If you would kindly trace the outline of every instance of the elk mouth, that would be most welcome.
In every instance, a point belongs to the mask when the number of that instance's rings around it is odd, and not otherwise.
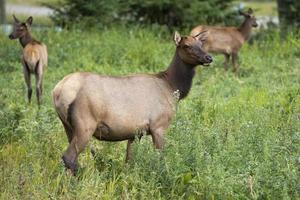
[[[11,34],[8,36],[10,40],[17,39]]]
[[[200,62],[200,64],[198,64],[206,67],[210,66],[210,63],[212,62]]]
[[[207,55],[204,57],[204,63],[203,61],[199,63],[201,64],[199,65],[207,66],[211,65],[209,64],[213,62],[213,58],[211,56]]]

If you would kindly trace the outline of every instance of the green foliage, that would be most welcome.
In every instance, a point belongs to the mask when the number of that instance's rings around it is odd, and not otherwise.
[[[94,0],[64,0],[66,1],[61,1],[55,4],[45,4],[50,8],[54,9],[55,13],[51,18],[56,24],[64,27],[69,26],[80,23],[86,27],[91,27],[107,25],[115,21],[116,16],[115,16],[120,8],[121,4],[119,4],[120,0],[111,1],[107,0],[100,0],[102,1]]]
[[[79,158],[80,167],[78,177],[72,177],[65,171],[60,157],[67,146],[67,138],[53,108],[51,97],[51,91],[60,79],[69,73],[77,71],[91,71],[103,74],[119,75],[144,72],[149,73],[157,72],[166,68],[172,58],[175,48],[170,36],[145,29],[132,28],[131,30],[120,28],[114,28],[100,32],[64,31],[60,32],[48,31],[33,33],[37,38],[41,38],[48,45],[49,55],[49,66],[45,74],[44,89],[44,103],[39,110],[34,97],[31,106],[26,103],[26,90],[19,60],[21,48],[17,41],[9,41],[5,35],[0,34],[0,67],[1,73],[0,86],[0,199],[226,199],[296,199],[300,197],[299,175],[300,135],[300,83],[299,79],[300,67],[299,37],[291,35],[282,43],[277,33],[254,42],[252,46],[245,45],[240,53],[241,75],[239,79],[230,72],[225,73],[222,66],[223,56],[215,56],[213,65],[209,67],[198,67],[191,92],[178,106],[176,116],[166,136],[166,148],[160,153],[152,147],[151,138],[146,136],[134,144],[134,160],[126,166],[124,162],[126,142],[109,143],[93,140]],[[96,151],[96,158],[92,156],[89,150],[91,145]]]
[[[130,0],[128,9],[126,14],[131,16],[133,23],[140,22],[140,23],[151,24],[156,23],[162,25],[166,25],[169,27],[186,27],[193,26],[197,23],[209,23],[213,24],[218,23],[225,23],[233,19],[232,16],[232,10],[229,9],[233,6],[232,1],[225,1],[215,0],[203,1],[195,0],[189,1],[177,0],[173,1],[167,0],[162,1],[160,0],[150,0],[146,1],[136,0]]]
[[[285,34],[287,33],[287,29],[295,29],[297,30],[300,26],[300,1],[294,0],[277,0],[279,17],[281,27],[281,31]]]
[[[80,23],[86,27],[109,26],[113,22],[123,24],[134,24],[147,25],[152,24],[165,25],[169,28],[178,27],[189,27],[197,25],[199,23],[208,23],[213,24],[218,23],[225,24],[234,20],[234,15],[236,16],[232,9],[232,0],[227,1],[215,0],[191,0],[193,1],[177,0],[173,1],[167,0],[149,0],[145,1],[137,0],[128,0],[130,1],[116,0],[111,1],[103,0],[67,0],[60,3],[56,6],[49,6],[57,12],[53,17],[53,19],[58,25],[69,26]]]

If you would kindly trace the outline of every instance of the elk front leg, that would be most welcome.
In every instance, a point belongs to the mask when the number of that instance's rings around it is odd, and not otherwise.
[[[28,102],[31,103],[32,90],[31,81],[30,72],[28,67],[25,61],[23,59],[22,61],[23,67],[23,71],[25,82],[27,86],[27,92]]]
[[[132,159],[132,144],[134,141],[134,139],[129,139],[127,144],[126,157],[125,161],[126,163]]]
[[[227,71],[228,69],[228,64],[230,57],[230,55],[228,54],[224,54],[224,60],[225,58],[223,65],[224,63],[224,70]]]
[[[37,66],[35,75],[36,77],[36,95],[38,103],[39,107],[40,106],[42,101],[43,85],[42,86],[43,82],[43,68],[41,64],[37,64],[39,65]]]
[[[239,69],[238,58],[238,54],[236,53],[232,53],[232,59],[233,69],[233,73],[234,71],[237,76]]]
[[[164,146],[164,137],[165,129],[161,128],[157,128],[159,129],[156,129],[152,131],[151,130],[152,140],[154,145],[156,149],[162,149]]]

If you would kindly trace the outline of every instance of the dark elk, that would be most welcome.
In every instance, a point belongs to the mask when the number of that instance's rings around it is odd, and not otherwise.
[[[224,54],[225,59],[224,66],[225,70],[228,70],[228,63],[231,56],[233,68],[234,72],[238,73],[239,68],[238,59],[238,53],[243,44],[249,39],[251,32],[252,27],[257,27],[256,19],[251,8],[246,12],[239,11],[240,15],[244,16],[245,20],[239,27],[229,27],[207,26],[203,26],[201,25],[196,27],[191,31],[190,36],[194,36],[203,31],[207,31],[207,36],[205,44],[203,45],[203,49],[207,52],[211,53]]]
[[[31,78],[31,74],[34,74],[36,79],[36,94],[39,107],[42,101],[43,81],[43,75],[46,67],[48,63],[48,56],[47,49],[46,45],[32,38],[29,30],[32,24],[33,19],[31,16],[24,22],[20,22],[13,14],[14,21],[13,28],[13,32],[9,36],[10,39],[19,39],[21,46],[22,44],[23,50],[21,61],[23,66],[23,70],[24,76],[28,91],[28,101],[31,102],[32,91]]]
[[[157,149],[162,149],[164,145],[164,135],[175,113],[175,109],[177,102],[187,96],[191,88],[196,65],[206,65],[212,62],[212,57],[202,50],[202,41],[205,34],[200,33],[193,37],[191,36],[181,37],[179,33],[175,32],[174,38],[176,49],[174,57],[168,68],[164,71],[157,74],[138,74],[126,76],[110,76],[81,72],[71,74],[63,78],[55,87],[53,91],[53,99],[55,108],[67,134],[69,145],[62,158],[66,167],[70,169],[73,174],[76,172],[78,155],[82,152],[92,136],[100,140],[109,141],[119,141],[128,140],[127,148],[126,161],[131,158],[131,145],[136,137],[141,137],[140,133],[151,135],[154,145]]]

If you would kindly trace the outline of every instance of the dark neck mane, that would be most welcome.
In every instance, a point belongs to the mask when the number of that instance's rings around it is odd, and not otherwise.
[[[246,18],[242,24],[238,29],[241,33],[245,40],[248,40],[250,36],[252,26],[250,22],[250,19]]]
[[[195,72],[195,65],[191,65],[186,63],[182,61],[178,54],[178,50],[176,50],[174,57],[171,63],[166,71],[160,72],[160,73],[156,75],[160,78],[161,78],[167,82],[171,87],[173,91],[179,90],[180,96],[179,95],[179,100],[185,98],[188,94],[191,88],[192,84],[192,80],[194,76]]]
[[[29,32],[28,31],[25,35],[19,38],[20,44],[21,44],[23,48],[29,43],[34,42],[39,43],[39,42],[32,38]]]

